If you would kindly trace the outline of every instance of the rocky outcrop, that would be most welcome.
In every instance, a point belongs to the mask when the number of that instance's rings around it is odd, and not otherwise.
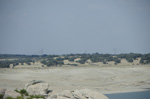
[[[56,94],[53,95],[48,98],[51,99],[108,99],[106,96],[96,91],[88,89],[83,89],[79,90],[71,90],[73,91],[69,90],[66,90],[60,93]]]
[[[5,93],[6,89],[2,88],[0,88],[0,99],[3,99],[3,97]]]
[[[7,97],[18,98],[16,97],[22,96],[20,94],[13,90],[6,90],[4,95],[4,99]]]
[[[7,89],[1,88],[0,88],[0,95],[4,95],[6,90]]]
[[[39,83],[44,83],[44,81],[38,80],[33,80],[31,81],[27,84],[25,86],[26,88],[31,85],[33,85]]]
[[[36,80],[32,81],[28,84],[26,86],[26,90],[29,95],[21,94],[21,91],[17,91],[17,92],[15,91],[3,89],[0,89],[0,94],[1,92],[4,97],[2,98],[5,99],[7,97],[17,98],[17,97],[22,95],[22,96],[24,99],[29,98],[31,98],[31,96],[36,96],[34,95],[41,96],[43,97],[41,98],[39,98],[35,97],[31,99],[109,99],[106,96],[96,91],[89,89],[72,90],[67,90],[60,92],[52,92],[51,90],[51,92],[48,90],[49,86],[49,84],[45,82],[41,81],[34,81]]]
[[[43,81],[39,81],[33,80],[35,81],[32,81],[28,84],[26,85],[26,89],[30,96],[31,95],[43,95],[47,94],[49,86],[49,84]]]

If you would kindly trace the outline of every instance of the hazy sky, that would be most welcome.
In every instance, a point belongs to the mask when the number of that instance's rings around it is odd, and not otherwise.
[[[43,54],[57,54],[80,53],[96,53],[94,52],[103,53],[128,53],[132,52],[137,53],[150,53],[150,0],[0,0],[0,54],[41,54],[43,50]]]

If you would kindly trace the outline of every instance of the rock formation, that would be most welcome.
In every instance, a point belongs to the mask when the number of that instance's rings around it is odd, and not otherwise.
[[[51,92],[47,89],[49,89],[49,84],[43,81],[38,81],[35,80],[31,81],[28,85],[27,83],[25,87],[26,89],[26,90],[29,95],[22,94],[18,92],[11,90],[4,89],[0,88],[0,95],[1,93],[0,99],[7,99],[7,97],[12,97],[14,99],[18,99],[17,97],[19,96],[23,98],[18,98],[21,99],[109,99],[106,96],[96,91],[89,89],[72,90],[65,90],[61,92],[55,93],[56,92]],[[41,97],[39,98],[40,97],[36,98],[38,97],[34,98],[30,96],[37,96],[35,95],[40,96],[42,96],[42,98]]]
[[[28,84],[26,85],[26,89],[30,96],[31,95],[43,95],[47,94],[49,86],[49,84],[43,81],[38,81],[34,80],[32,81]]]
[[[20,94],[13,90],[6,90],[3,97],[5,99],[8,97],[16,98],[17,97],[22,96]]]
[[[49,99],[108,99],[106,96],[96,91],[88,89],[83,89],[79,90],[66,90],[60,93],[55,94],[50,96]]]

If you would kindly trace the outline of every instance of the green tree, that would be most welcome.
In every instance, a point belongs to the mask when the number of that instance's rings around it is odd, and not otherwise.
[[[131,58],[127,58],[127,61],[131,63],[133,62],[133,59]]]

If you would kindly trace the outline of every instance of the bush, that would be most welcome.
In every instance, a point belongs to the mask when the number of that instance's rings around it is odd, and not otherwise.
[[[15,98],[9,97],[5,98],[8,99],[13,99]]]
[[[112,61],[113,61],[113,57],[111,56],[107,57],[106,56],[106,61],[109,61],[107,62]]]
[[[133,59],[129,58],[125,60],[129,61],[128,62],[132,63],[133,61]]]
[[[25,99],[21,96],[20,96],[15,99]]]
[[[13,90],[19,93],[19,91],[17,89]]]
[[[28,99],[32,99],[30,96],[29,98],[25,98]]]
[[[3,99],[3,96],[5,95],[1,94],[0,95],[0,99]]]
[[[71,64],[71,66],[78,66],[78,64]]]
[[[32,99],[30,96],[29,98],[25,98],[28,99]]]
[[[72,57],[68,59],[68,60],[72,62],[77,58],[74,57]]]
[[[106,64],[106,61],[103,61],[103,64]]]
[[[23,95],[28,96],[29,95],[27,91],[25,89],[21,89],[19,92],[17,89],[15,91],[19,93],[23,96]]]
[[[31,63],[29,62],[25,63],[28,65],[31,65]]]
[[[21,65],[24,65],[24,63],[21,63]]]
[[[84,60],[80,60],[76,62],[79,62],[77,63],[83,64],[86,62]]]
[[[55,66],[60,65],[60,66],[64,64],[63,59],[64,58],[58,58],[56,59],[50,58],[46,60],[42,60],[41,63],[49,67],[50,66]]]
[[[149,64],[150,62],[150,53],[148,54],[144,54],[141,58],[140,63],[143,64]]]
[[[44,96],[36,95],[31,95],[30,97],[31,99],[34,98],[44,98],[45,99],[45,97]]]
[[[25,98],[27,99],[40,98],[46,99],[45,98],[44,96],[37,95],[33,96],[35,95],[31,95],[29,98]],[[18,96],[17,98],[8,97],[5,99],[24,99],[24,97],[22,96]],[[4,98],[0,98],[1,99],[2,99]]]
[[[118,58],[114,58],[115,65],[116,64],[117,64],[121,62]]]
[[[28,95],[27,91],[24,89],[19,90],[21,91],[16,90],[14,90],[22,95],[23,96],[19,96],[16,98],[8,97],[5,99],[24,99],[23,95],[24,95],[28,96]],[[39,95],[31,95],[27,98],[26,99],[41,98],[45,99],[45,97],[40,95]],[[0,95],[0,99],[3,99],[3,95]],[[27,94],[27,95],[26,95],[26,94]]]
[[[24,95],[28,96],[28,92],[24,89],[22,89],[21,88],[20,93],[22,96]]]

